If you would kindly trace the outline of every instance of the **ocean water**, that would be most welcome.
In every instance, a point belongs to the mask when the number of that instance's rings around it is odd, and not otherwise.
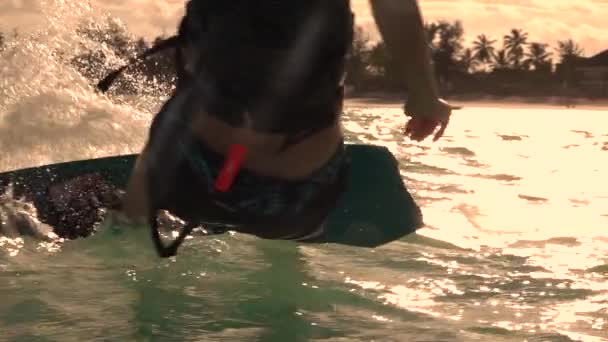
[[[331,245],[299,245],[289,242],[267,241],[240,234],[188,239],[175,260],[158,260],[145,230],[120,230],[111,222],[105,223],[97,236],[71,242],[36,243],[29,240],[0,238],[0,341],[522,341],[608,341],[608,117],[604,110],[550,107],[500,106],[470,103],[454,115],[445,137],[436,143],[407,141],[401,133],[405,118],[397,105],[374,101],[348,101],[344,125],[349,141],[388,146],[399,159],[406,184],[423,210],[426,226],[417,233],[374,250]],[[17,40],[0,54],[0,171],[55,162],[137,152],[143,145],[151,118],[164,98],[162,94],[116,99],[94,94],[88,81],[74,71],[56,51],[71,52],[81,43],[68,29],[70,20],[53,20],[49,30]],[[71,18],[83,8],[66,8],[49,18]]]

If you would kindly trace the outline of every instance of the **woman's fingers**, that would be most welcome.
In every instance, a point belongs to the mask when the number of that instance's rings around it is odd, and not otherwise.
[[[418,118],[413,118],[406,124],[405,134],[411,139],[417,141],[422,141],[433,133],[439,123],[438,121],[425,118],[420,119]],[[442,126],[441,130],[445,131],[445,127]]]
[[[436,141],[440,139],[444,134],[449,122],[449,120],[439,123],[441,124],[440,128],[435,135],[433,139],[433,141]]]

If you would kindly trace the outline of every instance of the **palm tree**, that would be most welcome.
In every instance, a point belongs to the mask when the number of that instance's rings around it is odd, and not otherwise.
[[[576,76],[575,67],[576,59],[583,55],[583,49],[576,43],[571,39],[566,39],[568,40],[558,41],[557,51],[560,57],[561,66],[558,67],[558,72],[561,76],[562,81],[564,82],[564,86],[567,88],[573,85],[576,81]]]
[[[472,49],[471,48],[467,48],[462,51],[462,52],[459,57],[458,62],[459,65],[462,70],[467,73],[474,69],[478,64],[478,60],[475,57]]]
[[[477,36],[477,39],[473,43],[473,58],[478,61],[482,63],[491,63],[495,55],[495,49],[494,45],[496,42],[496,40],[490,38],[484,34],[482,34]]]
[[[441,84],[448,84],[450,73],[456,63],[456,58],[455,58],[462,49],[462,45],[464,30],[461,21],[456,21],[452,23],[445,21],[440,21],[436,24],[438,39],[436,43],[432,45],[433,49],[433,61],[435,64],[435,70],[439,79]]]
[[[506,50],[504,49],[500,49],[496,51],[493,63],[493,68],[496,70],[507,69],[510,65]]]
[[[462,45],[464,30],[462,22],[458,20],[452,23],[444,21],[440,21],[438,24],[438,30],[439,40],[437,46],[440,49],[453,51],[453,53],[458,53],[462,49]]]
[[[425,23],[424,26],[424,31],[429,45],[432,45],[439,31],[439,26],[436,22],[432,22],[430,23]]]
[[[369,39],[362,27],[358,26],[355,29],[352,44],[347,57],[346,70],[347,83],[355,87],[356,88],[362,86],[367,76],[368,50]]]
[[[524,57],[524,48],[527,44],[528,34],[522,30],[513,28],[510,32],[510,34],[503,37],[503,43],[507,53],[508,58],[514,68],[518,69],[522,67],[522,61]]]
[[[524,60],[524,64],[532,66],[536,70],[550,70],[551,65],[551,61],[550,59],[551,53],[547,51],[548,44],[542,43],[534,42],[529,45],[528,53],[527,51],[526,55],[527,59]]]
[[[566,60],[571,59],[582,56],[584,52],[582,48],[576,43],[571,39],[566,39],[568,40],[558,41],[557,53],[558,51],[562,64]]]
[[[386,86],[393,89],[402,87],[403,79],[401,75],[399,64],[397,62],[388,51],[385,44],[382,42],[378,42],[368,52],[367,64],[376,74],[384,84]]]

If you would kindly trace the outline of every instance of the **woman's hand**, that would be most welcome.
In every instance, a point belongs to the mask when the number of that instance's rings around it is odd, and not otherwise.
[[[405,129],[405,135],[415,141],[422,141],[435,132],[438,126],[440,126],[434,136],[433,141],[436,141],[443,136],[449,122],[450,117],[453,110],[461,109],[462,107],[449,105],[444,99],[436,99],[423,102],[408,101],[404,108],[407,116],[412,117],[407,123]]]

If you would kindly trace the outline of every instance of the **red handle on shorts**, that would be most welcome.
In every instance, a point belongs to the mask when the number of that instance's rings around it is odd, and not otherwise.
[[[236,176],[240,170],[246,154],[247,150],[245,146],[237,144],[230,145],[230,147],[223,166],[215,182],[215,190],[222,192],[227,192],[231,187],[233,183]]]

